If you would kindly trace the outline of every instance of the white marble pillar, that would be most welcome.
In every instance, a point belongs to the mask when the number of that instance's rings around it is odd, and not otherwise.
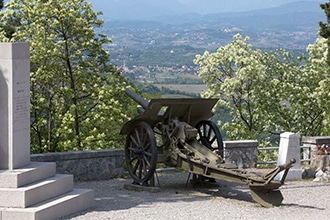
[[[300,158],[300,135],[294,133],[286,132],[281,134],[277,166],[282,165],[289,162],[293,158],[297,161],[289,171],[286,177],[286,180],[293,180],[302,179],[301,159]],[[282,177],[285,171],[281,171],[275,178],[276,180],[280,180]]]
[[[30,164],[30,62],[29,43],[0,43],[0,170],[13,170]]]

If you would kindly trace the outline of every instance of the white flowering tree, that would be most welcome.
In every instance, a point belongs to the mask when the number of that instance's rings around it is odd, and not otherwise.
[[[245,139],[256,138],[265,141],[270,134],[285,131],[297,132],[303,135],[321,135],[325,112],[327,108],[326,103],[322,101],[329,93],[320,93],[320,83],[328,78],[326,72],[330,70],[324,64],[324,56],[319,55],[325,44],[319,41],[309,46],[308,51],[310,55],[307,59],[303,56],[296,58],[286,51],[282,49],[266,53],[254,48],[248,43],[249,37],[243,39],[241,35],[237,34],[231,43],[220,48],[214,53],[206,52],[202,55],[197,55],[194,62],[200,66],[200,75],[208,86],[208,90],[203,93],[204,97],[220,97],[218,105],[229,110],[231,114],[231,121],[220,121],[223,130],[229,139]]]
[[[248,38],[242,39],[241,35],[235,35],[232,43],[219,48],[214,54],[207,51],[202,55],[196,55],[195,63],[200,65],[200,75],[205,83],[208,85],[208,89],[203,95],[206,97],[219,97],[220,101],[219,105],[231,111],[232,121],[228,122],[224,122],[224,128],[227,132],[227,137],[234,138],[244,139],[255,135],[256,130],[261,127],[259,123],[262,123],[263,109],[258,107],[260,95],[256,95],[263,91],[262,82],[265,77],[265,68],[260,62],[263,53],[259,50],[253,50],[251,45],[248,44]]]
[[[330,132],[330,108],[327,106],[330,106],[330,99],[329,95],[330,87],[330,0],[328,3],[320,4],[321,9],[325,12],[326,19],[327,22],[319,22],[320,29],[319,34],[321,37],[320,41],[313,47],[309,48],[313,53],[313,64],[324,67],[326,62],[327,66],[327,69],[325,68],[323,75],[324,74],[328,76],[325,79],[320,81],[319,84],[320,84],[318,94],[322,96],[321,102],[325,102],[327,105],[326,111],[324,115],[325,119],[323,123],[324,134],[325,132],[328,136]]]
[[[127,83],[119,74],[116,68],[109,64],[109,54],[103,49],[103,45],[112,42],[104,35],[96,35],[94,28],[102,27],[103,21],[98,19],[99,13],[93,12],[91,4],[83,0],[12,0],[0,16],[1,21],[5,26],[8,21],[16,20],[20,22],[9,40],[2,36],[2,40],[13,41],[25,41],[30,42],[31,76],[31,148],[33,153],[72,150],[95,149],[114,147],[121,147],[122,137],[118,135],[123,121],[127,120],[124,93]]]
[[[323,10],[326,16],[327,23],[323,22],[320,21],[319,24],[320,28],[319,33],[320,36],[325,39],[327,46],[326,50],[324,51],[327,53],[326,56],[327,60],[326,60],[328,65],[330,66],[330,51],[329,53],[330,47],[330,0],[328,3],[320,4],[321,9]]]

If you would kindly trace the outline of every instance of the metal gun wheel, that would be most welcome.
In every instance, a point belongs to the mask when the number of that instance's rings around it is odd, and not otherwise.
[[[134,184],[139,184],[146,185],[148,181],[152,178],[156,167],[157,161],[157,148],[155,139],[153,131],[150,125],[144,122],[139,122],[131,129],[127,136],[126,141],[125,151],[126,163],[129,173],[134,180]]]
[[[196,139],[203,145],[212,151],[217,153],[222,159],[224,158],[223,151],[223,143],[221,134],[216,124],[209,120],[202,120],[197,123],[195,127],[198,131],[198,133]],[[197,178],[201,181],[215,182],[215,178],[210,178],[198,175],[193,177],[195,183]]]
[[[223,159],[223,142],[221,134],[218,127],[217,128],[216,124],[209,120],[202,120],[197,123],[195,127],[196,127],[198,131],[197,140],[209,149],[213,151],[217,151],[217,154],[221,156]]]

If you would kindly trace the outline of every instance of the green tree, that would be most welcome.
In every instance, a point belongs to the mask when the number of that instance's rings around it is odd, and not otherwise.
[[[128,84],[120,75],[115,66],[109,64],[109,54],[102,47],[112,41],[104,35],[95,33],[94,28],[100,28],[104,22],[96,17],[101,13],[95,13],[92,9],[92,5],[84,0],[58,0],[54,1],[36,0],[12,0],[1,16],[1,22],[5,24],[9,21],[14,20],[20,21],[10,41],[25,41],[30,42],[31,80],[31,148],[34,153],[70,150],[95,149],[121,146],[122,142],[119,133],[123,121],[128,119],[125,113],[124,91]]]
[[[15,31],[15,27],[18,26],[19,26],[19,20],[15,19],[10,19],[12,20],[7,20],[5,24],[3,24],[0,20],[0,31],[2,32],[4,32],[0,34],[7,37],[7,38],[11,38],[13,34]],[[4,1],[2,0],[0,0],[0,12],[4,7]]]
[[[274,51],[266,52],[253,48],[248,42],[249,38],[244,39],[239,34],[234,36],[233,42],[220,48],[214,53],[210,53],[206,51],[203,55],[196,55],[195,63],[200,65],[200,75],[205,83],[208,85],[208,89],[203,95],[207,97],[220,97],[219,105],[223,108],[228,109],[232,117],[230,121],[221,121],[222,129],[227,132],[227,137],[231,139],[237,139],[256,138],[262,141],[267,141],[271,134],[287,131],[297,132],[303,135],[321,135],[322,131],[322,124],[324,120],[324,112],[326,108],[326,103],[321,101],[324,98],[320,92],[319,83],[325,79],[327,69],[322,65],[316,65],[320,50],[315,48],[311,45],[309,49],[310,58],[306,58],[302,55],[297,58],[293,57],[290,53],[282,49]],[[315,45],[314,47],[318,48],[322,45]],[[327,96],[324,92],[323,96]]]
[[[258,105],[260,96],[256,94],[262,91],[262,82],[265,77],[265,71],[264,67],[260,62],[263,53],[259,50],[254,50],[248,42],[249,38],[244,39],[239,34],[234,36],[233,42],[225,46],[219,48],[216,52],[211,54],[207,51],[202,55],[197,55],[194,62],[200,65],[200,75],[209,88],[203,95],[207,97],[219,97],[220,101],[219,105],[231,112],[232,121],[221,123],[224,125],[223,129],[227,131],[227,137],[230,138],[240,139],[251,138],[261,131],[259,130],[263,115],[262,110]]]
[[[329,77],[330,69],[330,2],[326,3],[320,5],[321,9],[323,9],[325,13],[327,23],[319,22],[320,29],[319,32],[320,38],[315,46],[310,48],[313,50],[313,63],[318,66],[322,66],[327,65],[327,67],[324,67],[325,74],[327,77],[319,82],[319,89],[318,93],[322,98],[321,102],[325,103],[328,107],[330,103],[329,91],[330,89],[330,75]],[[325,119],[323,123],[323,129],[327,136],[330,132],[330,109],[326,108],[324,115]]]
[[[328,23],[320,22],[319,23],[320,28],[319,32],[319,35],[324,38],[326,39],[327,43],[327,50],[326,48],[327,54],[327,64],[330,66],[330,30],[330,2],[328,3],[320,4],[320,6],[324,11],[326,16],[327,22]]]
[[[310,73],[313,73],[315,77],[314,83],[315,83],[317,87],[312,95],[316,103],[315,106],[319,106],[322,110],[321,117],[323,117],[323,121],[321,123],[321,131],[320,135],[329,135],[330,131],[330,110],[328,106],[330,105],[330,98],[329,94],[330,86],[330,79],[329,75],[330,71],[330,67],[327,62],[328,57],[326,52],[328,48],[328,44],[327,39],[321,37],[313,44],[309,45],[308,49],[310,56],[308,60],[308,66]]]

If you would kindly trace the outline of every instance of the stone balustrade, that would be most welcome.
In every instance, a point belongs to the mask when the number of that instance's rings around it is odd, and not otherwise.
[[[82,181],[107,180],[123,176],[124,172],[124,149],[114,148],[116,149],[93,150],[85,151],[59,152],[42,154],[35,154],[31,155],[31,161],[40,162],[56,162],[56,172],[60,174],[72,174],[74,177],[74,181]],[[257,150],[258,142],[253,140],[245,140],[241,141],[224,141],[224,153],[226,162],[235,163],[240,168],[247,168],[256,167],[257,161]]]
[[[95,150],[85,151],[61,152],[31,155],[31,161],[42,162],[55,162],[57,167],[56,169],[57,173],[64,174],[70,174],[74,175],[74,181],[106,180],[123,176],[124,172],[124,162],[125,158],[124,153],[124,149],[114,149]],[[236,140],[234,141],[224,141],[224,158],[226,162],[236,164],[238,168],[255,168],[257,164],[258,146],[258,141],[254,140]],[[311,151],[304,154],[310,154],[311,161],[310,167],[317,170],[330,170],[330,155],[317,155],[317,145],[330,144],[330,137],[323,137],[303,137],[301,142],[305,146],[310,146]],[[303,150],[308,151],[309,147]]]

